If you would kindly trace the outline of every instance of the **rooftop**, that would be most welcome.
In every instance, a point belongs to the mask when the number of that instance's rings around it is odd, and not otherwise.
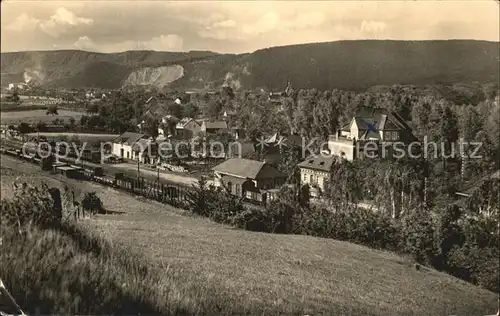
[[[204,121],[203,124],[205,125],[206,129],[227,129],[228,127],[226,121]]]
[[[216,166],[212,170],[216,172],[243,178],[254,179],[274,178],[287,177],[285,175],[270,165],[264,162],[259,161],[240,158],[231,158]]]
[[[186,118],[182,118],[177,124],[176,127],[177,129],[181,129],[185,127],[189,122],[193,121],[198,124],[199,123],[195,121],[195,120],[191,118],[185,117]]]
[[[311,156],[310,156],[302,162],[297,165],[301,168],[304,168],[317,170],[329,172],[331,169],[333,164],[337,161],[338,161],[338,157],[333,156],[317,155],[313,155]]]
[[[134,144],[141,139],[146,138],[148,138],[148,136],[144,134],[137,133],[131,132],[126,132],[124,133],[115,139],[114,138],[113,142],[118,143],[122,143],[128,145],[132,145]]]
[[[359,129],[364,130],[372,130],[375,128],[376,131],[383,130],[397,130],[410,129],[410,128],[403,118],[397,113],[383,108],[374,108],[364,107],[355,114],[354,119]]]

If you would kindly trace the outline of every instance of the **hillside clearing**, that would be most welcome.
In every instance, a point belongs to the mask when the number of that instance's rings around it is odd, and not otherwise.
[[[193,304],[198,304],[197,295],[205,297],[217,290],[214,299],[225,312],[234,314],[249,311],[270,314],[296,314],[300,313],[336,315],[480,315],[493,314],[497,307],[497,295],[431,269],[416,270],[411,262],[389,252],[378,251],[349,243],[305,236],[277,235],[248,232],[213,223],[205,219],[187,216],[180,210],[88,183],[70,180],[59,177],[49,178],[52,185],[62,186],[66,184],[85,190],[93,189],[100,195],[107,210],[126,213],[111,215],[100,215],[93,219],[82,222],[83,226],[99,234],[113,243],[143,254],[149,261],[165,269],[165,284],[183,284],[178,290],[179,295],[188,295]],[[38,181],[42,178],[36,167],[26,164],[15,164],[2,156],[2,198],[9,195],[8,188],[15,178],[19,181]],[[22,175],[20,171],[31,173]]]

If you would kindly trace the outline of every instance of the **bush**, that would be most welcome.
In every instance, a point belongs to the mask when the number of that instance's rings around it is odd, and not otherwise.
[[[100,213],[105,213],[105,210],[102,203],[101,199],[97,196],[96,192],[86,192],[83,199],[82,200],[82,206],[83,210],[88,211],[89,211],[93,214]]]
[[[45,187],[41,189],[31,186],[26,183],[20,185],[14,184],[16,188],[13,199],[7,200],[2,200],[1,207],[1,219],[2,223],[17,228],[20,233],[28,231],[33,226],[38,226],[44,228],[56,227],[60,224],[62,216],[60,205],[55,205],[52,194],[57,194]]]
[[[436,254],[438,254],[438,249],[435,242],[436,229],[430,213],[423,210],[419,211],[414,211],[407,215],[402,221],[402,250],[407,253],[413,255],[416,261],[425,264],[430,264],[434,263]]]
[[[483,217],[479,220],[466,214],[456,207],[449,207],[442,210],[413,209],[407,210],[401,219],[393,219],[381,213],[349,206],[344,210],[336,211],[329,207],[313,206],[308,205],[301,196],[307,194],[306,190],[302,190],[298,193],[292,189],[284,188],[278,193],[278,198],[269,202],[264,208],[244,205],[240,199],[230,195],[227,191],[210,187],[202,180],[189,196],[189,209],[194,213],[208,217],[217,222],[229,224],[247,230],[272,233],[301,234],[347,241],[368,246],[373,248],[384,249],[412,255],[417,262],[440,269],[493,291],[499,291],[498,282],[498,219],[491,217]]]

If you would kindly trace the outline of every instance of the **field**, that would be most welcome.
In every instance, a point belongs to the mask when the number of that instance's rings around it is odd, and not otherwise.
[[[74,117],[78,121],[85,114],[82,112],[73,111],[60,109],[58,111],[58,115],[46,115],[46,110],[38,110],[16,111],[1,112],[1,124],[18,124],[22,122],[31,124],[35,124],[40,121],[46,123],[50,123],[57,118],[65,121],[65,122],[69,121],[70,117]]]
[[[495,313],[497,308],[497,295],[431,269],[423,268],[417,271],[411,261],[389,252],[379,251],[345,242],[304,236],[264,234],[244,231],[213,223],[205,219],[189,216],[184,211],[122,193],[96,185],[42,174],[34,165],[20,163],[9,157],[2,156],[2,197],[9,196],[11,184],[14,180],[35,182],[43,180],[60,187],[67,185],[82,190],[94,190],[102,198],[106,209],[116,213],[96,217],[81,222],[82,226],[96,233],[113,244],[144,256],[145,260],[162,269],[163,287],[169,287],[169,299],[184,302],[205,311],[208,297],[212,310],[219,309],[221,314],[240,314],[245,311],[253,314],[366,315],[483,315]]]

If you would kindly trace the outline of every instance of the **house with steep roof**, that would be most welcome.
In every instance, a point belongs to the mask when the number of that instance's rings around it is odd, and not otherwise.
[[[156,153],[156,146],[152,142],[149,136],[145,134],[129,132],[125,132],[112,141],[112,154],[119,157],[126,159],[133,160],[137,161],[138,160],[143,163],[148,163]]]
[[[321,193],[325,191],[327,182],[330,181],[332,168],[335,163],[339,161],[339,157],[328,154],[322,153],[324,154],[310,156],[302,162],[298,164],[300,171],[300,182],[302,186],[309,185],[310,189],[310,193],[312,197],[316,197],[321,195]]]
[[[339,129],[335,135],[330,135],[328,143],[328,147],[331,153],[335,155],[340,156],[348,160],[352,160],[370,155],[370,156],[377,155],[377,157],[391,157],[394,153],[394,145],[397,143],[403,144],[403,148],[416,139],[410,127],[406,122],[398,113],[381,108],[363,108],[351,119],[350,123]],[[365,148],[369,148],[370,152],[365,152]],[[367,146],[368,142],[371,145]]]
[[[176,134],[180,137],[184,139],[190,139],[196,136],[200,133],[202,124],[201,126],[199,122],[198,122],[192,118],[182,118],[176,125]]]
[[[287,135],[279,133],[276,133],[265,139],[262,155],[263,154],[266,161],[270,163],[277,164],[281,161],[281,158],[283,150],[291,149],[296,148],[302,148],[302,144],[303,138],[299,135]]]
[[[239,158],[231,158],[211,169],[214,173],[215,186],[221,187],[225,187],[231,194],[251,200],[259,202],[266,202],[267,190],[273,189],[282,186],[286,181],[287,176],[271,165],[264,162]]]

